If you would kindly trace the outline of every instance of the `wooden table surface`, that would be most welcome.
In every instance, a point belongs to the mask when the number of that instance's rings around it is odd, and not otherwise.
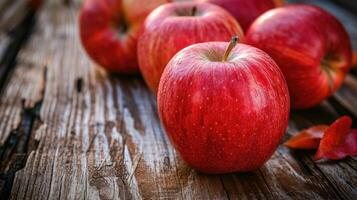
[[[84,52],[78,37],[78,13],[81,1],[70,1],[48,0],[40,11],[35,14],[24,7],[24,1],[2,0],[0,4],[0,162],[0,199],[159,199],[353,199],[357,199],[357,158],[349,158],[336,162],[312,162],[313,151],[291,151],[281,145],[268,162],[255,172],[218,175],[206,175],[193,170],[182,161],[170,144],[158,119],[155,96],[150,93],[141,78],[110,75],[95,65]],[[347,78],[341,89],[326,101],[311,109],[292,112],[284,142],[298,130],[320,123],[330,123],[339,116],[347,114],[353,117],[355,128],[357,121],[357,74],[355,69]],[[355,48],[357,48],[357,17],[350,11],[328,1],[305,1],[321,5],[340,18],[350,33]]]

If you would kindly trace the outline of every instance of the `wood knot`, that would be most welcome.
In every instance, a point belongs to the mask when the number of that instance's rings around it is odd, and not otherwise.
[[[80,93],[82,90],[84,82],[82,78],[78,78],[76,81],[76,88],[78,93]]]

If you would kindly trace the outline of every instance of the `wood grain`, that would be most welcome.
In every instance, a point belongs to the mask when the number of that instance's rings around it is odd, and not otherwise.
[[[6,50],[10,43],[14,35],[14,30],[24,19],[29,12],[30,9],[28,8],[26,0],[13,1],[11,0],[3,0],[1,1],[0,2],[0,58],[2,59]]]
[[[24,43],[28,37],[34,22],[34,10],[30,9],[28,5],[28,0],[22,0],[16,1],[8,0],[0,1],[0,93],[5,82],[7,77],[11,74],[16,56],[20,48]]]
[[[38,15],[38,22],[29,41],[18,54],[16,68],[5,85],[0,100],[0,146],[1,164],[0,189],[5,188],[2,197],[14,199],[303,199],[354,199],[357,195],[356,159],[349,158],[339,162],[312,162],[313,152],[291,151],[281,145],[269,161],[260,169],[254,172],[237,174],[215,175],[202,174],[188,167],[179,157],[169,142],[157,116],[155,96],[151,94],[140,77],[112,75],[108,74],[90,60],[83,50],[78,37],[77,21],[80,1],[72,1],[68,4],[62,1],[48,0]],[[287,132],[284,141],[301,129],[313,124],[330,123],[345,112],[356,114],[356,78],[350,74],[341,90],[330,99],[312,109],[292,112]]]

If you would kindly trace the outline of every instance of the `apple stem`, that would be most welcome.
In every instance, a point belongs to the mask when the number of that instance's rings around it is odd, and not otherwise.
[[[197,9],[197,8],[198,7],[194,6],[191,11],[191,16],[195,16]]]
[[[237,44],[239,40],[239,37],[237,36],[233,36],[224,54],[222,61],[225,62],[226,62],[232,50]]]

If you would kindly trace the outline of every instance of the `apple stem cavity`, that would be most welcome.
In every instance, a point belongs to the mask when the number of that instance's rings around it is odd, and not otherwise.
[[[223,57],[222,62],[226,62],[232,50],[237,44],[239,40],[239,37],[237,36],[233,36],[225,52]]]
[[[332,70],[339,69],[335,66],[333,66],[331,65],[329,59],[330,61],[330,57],[331,56],[327,55],[322,59],[321,64],[322,70],[327,74],[328,84],[330,91],[334,90],[333,89],[333,77],[331,71]]]
[[[334,85],[333,73],[337,71],[339,71],[340,68],[346,65],[346,62],[341,57],[328,53],[322,58],[321,63],[322,70],[327,74],[328,83],[329,87],[330,90],[333,91]]]

